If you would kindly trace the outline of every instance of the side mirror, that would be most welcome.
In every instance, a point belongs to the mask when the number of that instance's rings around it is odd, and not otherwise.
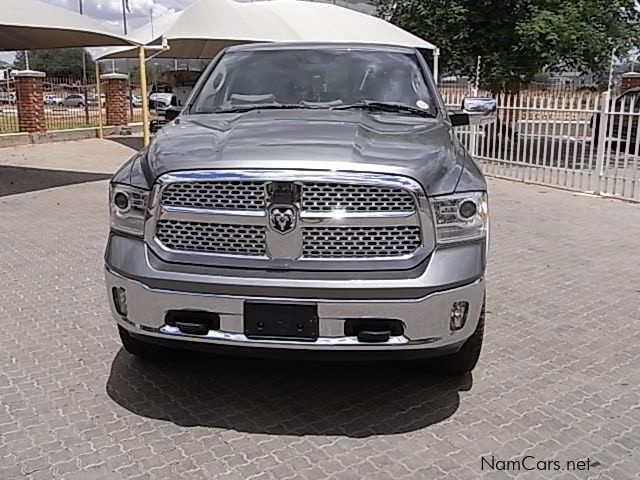
[[[170,106],[165,110],[164,115],[164,116],[167,121],[171,121],[178,117],[181,112],[182,108],[180,107],[174,106]]]
[[[487,97],[464,97],[462,104],[462,111],[450,112],[449,116],[452,126],[477,125],[490,123],[496,120],[497,104],[495,99]]]

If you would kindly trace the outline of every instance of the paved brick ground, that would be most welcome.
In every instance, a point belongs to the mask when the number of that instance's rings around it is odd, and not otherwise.
[[[539,478],[624,480],[640,476],[640,206],[503,181],[492,181],[492,256],[490,261],[486,347],[474,375],[455,380],[440,379],[408,366],[294,364],[189,355],[169,363],[148,364],[121,351],[105,300],[101,257],[107,230],[106,185],[104,181],[0,197],[0,469],[0,479],[206,479],[363,478],[416,479]],[[482,469],[482,456],[500,461],[532,455],[537,460],[589,460],[593,463],[589,471],[506,471]]]

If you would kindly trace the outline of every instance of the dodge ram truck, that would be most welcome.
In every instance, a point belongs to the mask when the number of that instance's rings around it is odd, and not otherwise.
[[[263,356],[270,353],[326,358],[429,359],[428,365],[441,374],[459,375],[474,369],[484,340],[485,272],[489,231],[487,188],[481,171],[455,135],[453,127],[485,123],[495,118],[496,104],[492,98],[466,97],[459,110],[447,111],[422,53],[413,48],[368,44],[306,43],[272,43],[237,46],[223,50],[207,67],[184,106],[167,110],[168,122],[148,145],[117,170],[109,185],[110,231],[104,258],[109,303],[125,350],[134,355],[152,357],[167,355],[174,346]]]

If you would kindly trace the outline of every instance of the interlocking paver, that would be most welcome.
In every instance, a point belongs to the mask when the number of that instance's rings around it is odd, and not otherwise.
[[[474,375],[454,380],[434,377],[411,365],[348,365],[243,360],[189,354],[167,362],[151,363],[136,359],[121,351],[105,298],[101,259],[108,229],[105,182],[87,183],[0,197],[0,385],[0,479],[210,479],[439,478],[610,479],[637,479],[640,458],[640,206],[613,200],[575,195],[569,192],[491,179],[491,255],[488,271],[488,307],[486,344]],[[507,461],[532,455],[539,459],[566,461],[588,459],[594,462],[590,471],[505,471],[482,468],[481,455]]]

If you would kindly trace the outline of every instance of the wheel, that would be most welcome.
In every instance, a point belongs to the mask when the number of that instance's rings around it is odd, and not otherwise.
[[[158,345],[140,340],[131,335],[128,331],[118,324],[119,335],[123,346],[126,351],[132,355],[147,359],[157,359],[169,356],[171,354],[171,350]]]
[[[434,358],[428,366],[433,372],[446,375],[461,375],[471,372],[475,367],[479,358],[483,341],[485,312],[485,303],[483,303],[477,327],[472,335],[456,353],[436,358]]]
[[[84,103],[81,102],[77,104],[78,109],[79,108],[83,108],[84,107]]]

